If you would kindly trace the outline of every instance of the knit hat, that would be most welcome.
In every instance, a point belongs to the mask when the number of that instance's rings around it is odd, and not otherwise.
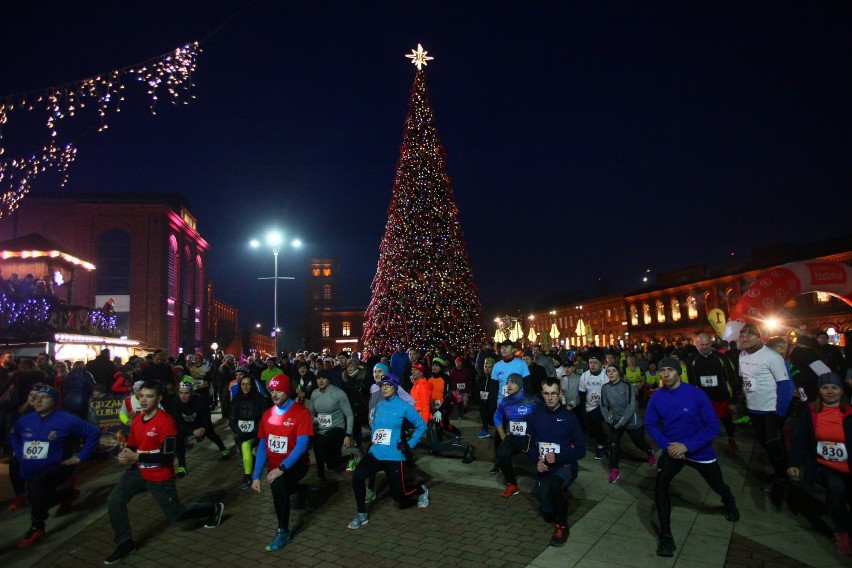
[[[507,378],[507,382],[512,382],[519,386],[521,388],[523,388],[523,377],[520,375],[516,373],[511,373]]]
[[[827,385],[834,385],[841,388],[845,388],[843,382],[837,374],[833,372],[829,372],[823,374],[819,376],[818,385],[821,389],[821,387]]]
[[[140,380],[133,383],[133,391],[140,390],[144,383],[145,382]]]
[[[270,379],[267,387],[269,391],[278,391],[286,393],[289,397],[291,394],[291,390],[289,378],[285,374],[280,374],[275,376]]]
[[[488,357],[484,359],[484,364],[492,365],[493,366],[495,362],[494,358],[490,357]]]
[[[681,368],[680,362],[672,357],[665,357],[660,361],[658,365],[658,369],[669,368],[673,369],[680,372]]]
[[[385,374],[388,374],[390,370],[388,366],[382,363],[378,363],[374,366],[374,370],[378,369],[382,370]]]
[[[464,359],[460,356],[453,361],[456,363],[464,363]]]
[[[399,379],[394,375],[389,373],[382,377],[379,385],[387,383],[391,384],[395,389],[399,389]]]
[[[446,365],[446,361],[443,359],[439,357],[434,357],[432,360],[431,364],[434,365],[436,364],[442,367]]]
[[[42,385],[38,386],[32,387],[32,391],[39,392],[50,396],[53,400],[55,404],[58,399],[58,393],[56,389],[50,386],[46,385]]]
[[[754,335],[758,337],[762,337],[761,331],[756,325],[752,324],[747,324],[741,329],[740,334],[749,334]]]
[[[191,391],[195,388],[194,387],[193,383],[186,381],[181,380],[183,381],[180,381],[178,386],[179,390],[186,391]]]
[[[416,369],[420,371],[421,373],[425,375],[426,370],[424,365],[421,363],[414,363],[412,366],[412,370]]]

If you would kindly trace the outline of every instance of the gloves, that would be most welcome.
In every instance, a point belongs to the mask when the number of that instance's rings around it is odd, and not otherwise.
[[[433,416],[434,421],[437,422],[441,422],[442,420],[442,414],[440,411],[436,411]]]
[[[406,452],[406,451],[410,450],[410,447],[406,441],[399,441],[397,445],[397,449],[402,452]]]

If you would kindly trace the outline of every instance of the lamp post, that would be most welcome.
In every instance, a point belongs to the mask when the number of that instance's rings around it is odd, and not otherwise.
[[[274,355],[277,357],[279,353],[279,341],[280,329],[278,321],[278,280],[281,279],[293,280],[293,277],[278,277],[278,261],[280,249],[284,243],[283,235],[277,231],[270,231],[266,236],[265,240],[266,244],[272,248],[274,259],[274,277],[260,277],[259,280],[273,279],[274,283],[274,301],[273,327],[275,351]],[[294,239],[289,243],[292,248],[298,248],[302,245],[300,239]],[[249,244],[253,248],[260,248],[261,242],[257,239],[252,239]]]

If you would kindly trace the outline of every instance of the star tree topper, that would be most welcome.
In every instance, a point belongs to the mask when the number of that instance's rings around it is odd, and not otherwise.
[[[412,60],[412,62],[417,68],[419,72],[422,68],[422,66],[426,66],[428,60],[432,60],[435,58],[425,55],[429,52],[423,50],[422,45],[418,43],[417,50],[412,50],[412,53],[404,56]]]

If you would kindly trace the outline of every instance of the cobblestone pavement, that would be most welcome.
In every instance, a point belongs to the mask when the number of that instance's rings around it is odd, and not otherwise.
[[[628,441],[623,444],[622,478],[615,484],[607,484],[604,463],[585,457],[569,508],[572,538],[562,549],[547,546],[553,529],[540,518],[537,501],[529,492],[533,475],[519,456],[521,494],[509,499],[501,499],[502,479],[490,474],[493,441],[473,439],[480,425],[467,419],[457,423],[477,450],[478,461],[464,466],[459,456],[433,456],[418,447],[416,476],[430,487],[430,507],[400,509],[389,495],[379,475],[379,500],[370,508],[370,524],[356,531],[345,529],[355,510],[350,474],[331,472],[325,490],[309,493],[307,510],[294,512],[291,522],[292,542],[280,552],[263,552],[276,527],[269,486],[265,485],[261,494],[237,489],[242,475],[235,456],[222,462],[210,441],[197,444],[188,454],[189,475],[177,483],[182,501],[222,500],[226,507],[222,525],[216,529],[204,529],[200,520],[169,524],[149,494],[138,495],[129,506],[138,551],[120,565],[138,566],[154,562],[163,566],[199,565],[258,566],[284,563],[288,566],[394,567],[434,566],[495,567],[600,566],[757,567],[844,566],[831,546],[820,496],[795,488],[774,501],[759,491],[763,469],[760,450],[751,451],[750,433],[744,430],[739,455],[719,454],[727,481],[735,490],[744,518],[734,526],[722,519],[718,499],[688,467],[676,480],[673,516],[679,551],[673,559],[656,558],[656,513],[653,507],[653,468],[646,467]],[[48,537],[27,552],[14,549],[15,542],[27,528],[27,511],[0,512],[0,563],[6,568],[33,566],[98,566],[115,549],[105,504],[112,487],[124,468],[115,462],[89,463],[80,473],[82,496],[69,515],[48,520]],[[305,479],[309,482],[315,475],[313,467]]]

